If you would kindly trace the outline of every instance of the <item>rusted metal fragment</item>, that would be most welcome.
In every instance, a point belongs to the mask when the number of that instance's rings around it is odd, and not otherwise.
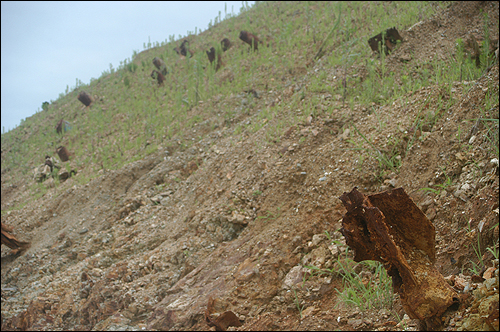
[[[194,54],[194,52],[189,49],[189,42],[186,38],[181,44],[180,47],[175,47],[174,49],[177,53],[178,54],[183,56],[187,56],[187,53],[189,53],[191,58]]]
[[[394,50],[396,46],[398,41],[402,41],[403,39],[395,27],[394,27],[386,30],[387,31],[382,32],[375,36],[370,38],[368,41],[369,45],[373,51],[378,53],[380,50],[380,48],[383,49],[386,55]]]
[[[211,47],[209,51],[206,51],[207,56],[211,64],[215,61],[216,61],[215,66],[215,71],[218,71],[220,68],[222,64],[221,58],[221,54],[217,52],[215,48],[213,47]]]
[[[82,91],[78,94],[77,98],[78,100],[84,104],[84,105],[88,107],[92,102],[93,100],[91,96],[92,95],[90,95],[84,91]]]
[[[412,319],[420,319],[431,330],[440,328],[442,315],[451,305],[458,304],[459,299],[456,293],[434,266],[436,257],[435,246],[435,228],[425,215],[415,204],[402,188],[376,194],[366,197],[355,188],[349,193],[344,193],[340,198],[347,210],[343,218],[341,233],[346,237],[346,242],[355,252],[354,261],[373,260],[382,262],[388,273],[392,278],[394,291],[400,294],[404,309]]]
[[[208,301],[207,308],[205,311],[205,320],[208,326],[216,328],[216,331],[226,331],[229,326],[234,326],[238,327],[242,325],[237,316],[231,311],[226,311],[221,314],[217,317],[213,319],[212,315],[214,311],[214,303],[215,301],[211,296]]]
[[[256,36],[246,31],[241,31],[239,37],[242,41],[250,45],[251,48],[255,50],[258,50],[258,45],[259,43],[262,44],[262,41]]]
[[[225,38],[221,40],[221,45],[223,53],[224,52],[228,50],[232,45],[229,39],[227,38]]]
[[[30,243],[29,242],[19,241],[15,236],[11,234],[13,232],[13,228],[2,223],[1,224],[1,244],[4,244],[14,251],[12,252],[15,254],[30,247]]]
[[[157,57],[155,57],[152,61],[154,65],[158,70],[159,71],[161,71],[162,75],[167,75],[168,73],[165,62],[161,59]]]
[[[68,161],[72,154],[63,146],[59,146],[56,151],[58,155],[62,162],[64,162]]]
[[[162,85],[165,80],[165,78],[163,74],[157,70],[153,70],[150,76],[154,79],[157,80],[158,85]]]

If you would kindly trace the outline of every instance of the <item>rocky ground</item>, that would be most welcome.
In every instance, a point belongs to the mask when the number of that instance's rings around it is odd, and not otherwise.
[[[479,107],[493,90],[498,95],[498,63],[475,81],[432,86],[409,92],[405,98],[381,107],[343,106],[341,97],[325,93],[317,109],[331,109],[327,116],[310,117],[303,123],[286,129],[275,145],[255,148],[257,142],[264,140],[263,130],[234,137],[231,125],[210,129],[217,118],[198,125],[206,135],[187,150],[158,152],[115,171],[103,171],[99,177],[82,187],[72,178],[25,207],[2,215],[2,222],[13,226],[18,237],[31,242],[31,248],[19,255],[10,255],[10,249],[2,247],[2,330],[22,329],[41,330],[127,330],[208,329],[204,314],[211,297],[214,315],[231,310],[243,325],[233,330],[379,330],[418,329],[417,321],[407,319],[396,294],[389,308],[361,311],[338,301],[337,289],[342,290],[342,275],[335,272],[335,263],[345,248],[343,236],[338,232],[345,209],[338,198],[356,186],[366,195],[402,186],[436,227],[437,268],[463,297],[462,305],[445,319],[444,330],[498,328],[498,258],[483,250],[477,276],[470,272],[479,261],[473,246],[498,248],[499,192],[498,161],[498,142],[492,144],[491,138],[498,140],[480,118],[494,118],[498,127],[498,99],[486,114],[482,114]],[[430,20],[424,21],[401,33],[405,42],[385,60],[394,71],[404,62],[429,57],[445,57],[454,47],[454,41],[472,31],[480,31],[482,22],[479,10],[463,4],[450,7]],[[293,88],[282,91],[259,91],[255,101],[261,110],[273,103],[284,103],[319,71],[326,71],[327,80],[335,81],[340,73],[320,60],[309,67],[303,66],[303,76],[299,78],[285,77]],[[379,163],[364,151],[355,150],[354,142],[363,142],[350,124],[383,149],[399,148],[401,165],[399,172],[379,172]],[[415,128],[415,120],[423,111],[432,116],[441,100],[454,100],[454,105],[431,125]],[[2,180],[2,211],[21,197],[22,186],[16,188]],[[308,270],[301,267],[311,264],[323,269],[333,269],[333,273],[313,276],[303,283]],[[256,114],[242,114],[234,122],[256,121]],[[235,105],[243,105],[248,93],[233,96]],[[363,74],[363,67],[347,68],[347,75]],[[300,315],[294,300],[296,295],[303,310]],[[422,190],[442,183],[439,191]],[[496,14],[498,22],[498,6],[484,9]],[[414,144],[404,151],[412,139]]]

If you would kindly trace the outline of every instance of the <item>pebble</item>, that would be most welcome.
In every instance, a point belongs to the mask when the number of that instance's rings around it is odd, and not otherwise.
[[[495,267],[489,267],[483,274],[483,278],[485,279],[489,279],[493,277],[496,269]]]
[[[314,246],[318,246],[322,241],[326,239],[326,235],[324,234],[315,234],[312,239],[312,245]]]
[[[455,287],[460,290],[464,290],[464,289],[468,283],[464,278],[457,276],[455,278]]]
[[[487,290],[491,290],[496,287],[498,290],[498,282],[497,278],[490,278],[486,280],[485,280],[483,284],[484,286]]]
[[[284,289],[289,289],[293,286],[301,282],[302,282],[303,277],[307,272],[308,274],[309,270],[304,268],[300,265],[297,265],[292,268],[287,274],[284,279],[282,287]]]

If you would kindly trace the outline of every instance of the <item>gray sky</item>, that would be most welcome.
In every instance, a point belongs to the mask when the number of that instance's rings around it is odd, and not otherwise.
[[[110,62],[116,69],[122,60],[132,58],[133,50],[142,51],[144,44],[166,41],[173,34],[178,41],[179,35],[186,36],[188,31],[194,32],[196,27],[205,31],[210,21],[215,19],[221,10],[221,18],[225,17],[225,4],[227,4],[227,13],[239,14],[242,1],[185,1],[151,2],[147,1],[131,2],[23,2],[1,1],[1,120],[2,130],[8,131],[19,125],[20,121],[36,113],[44,101],[56,100],[60,93],[64,93],[68,84],[71,90],[75,85],[77,78],[85,84],[89,84],[91,78],[99,78],[105,70],[109,70]],[[252,5],[255,1],[248,1],[248,6]]]

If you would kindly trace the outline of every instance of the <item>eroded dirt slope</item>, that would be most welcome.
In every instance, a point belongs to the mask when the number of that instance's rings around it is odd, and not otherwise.
[[[310,118],[296,126],[287,128],[274,146],[257,149],[255,142],[265,139],[262,130],[233,137],[234,127],[226,126],[213,131],[187,150],[172,152],[161,149],[155,154],[115,171],[106,171],[85,186],[77,186],[72,178],[24,208],[2,216],[2,222],[13,225],[18,236],[31,242],[31,248],[19,256],[9,255],[10,249],[2,247],[2,329],[67,330],[207,329],[204,314],[210,297],[215,298],[215,312],[233,311],[243,324],[238,330],[283,329],[334,330],[401,329],[402,325],[394,327],[405,314],[396,296],[390,310],[359,311],[338,303],[336,288],[342,290],[342,275],[334,274],[312,277],[301,287],[303,276],[297,266],[312,265],[331,270],[343,245],[333,246],[325,231],[342,244],[343,238],[338,231],[344,212],[339,196],[355,187],[367,194],[402,186],[436,226],[438,268],[444,276],[456,275],[472,285],[471,277],[463,276],[477,258],[471,245],[476,240],[479,224],[481,245],[492,246],[498,238],[498,196],[498,160],[489,138],[493,137],[479,117],[498,119],[498,100],[485,115],[479,110],[487,94],[498,90],[498,64],[476,81],[455,83],[451,86],[432,86],[409,92],[405,98],[383,107],[375,106],[375,112],[356,106],[351,111],[335,96],[325,95],[318,109],[332,109],[328,116]],[[454,41],[473,30],[481,31],[480,3],[451,6],[431,20],[422,22],[401,34],[407,41],[385,60],[395,69],[405,61],[411,65],[430,56],[445,58],[453,48]],[[399,142],[401,165],[399,172],[380,173],[377,160],[354,148],[352,141],[363,141],[352,129],[350,123],[382,149],[394,147],[388,142]],[[445,323],[445,329],[455,330],[470,320],[470,306],[480,300],[468,292],[467,300]],[[432,125],[415,130],[415,120],[424,112],[438,112],[435,107],[443,98],[456,103]],[[275,92],[261,91],[257,103],[283,103],[301,88]],[[295,80],[307,83],[308,78],[323,70],[332,78],[339,71],[318,60]],[[420,189],[445,183],[447,175],[454,181],[438,194]],[[304,309],[301,320],[294,301],[294,288]],[[2,182],[2,208],[8,195],[9,186]],[[486,253],[484,259],[487,265],[494,265],[493,255]],[[250,113],[237,121],[257,121]],[[482,8],[498,15],[498,3],[495,8]],[[415,142],[408,151],[403,150],[409,141]],[[348,70],[349,76],[360,69],[354,67]],[[477,326],[484,329],[484,321],[478,320]],[[406,321],[413,329],[416,322]],[[234,97],[244,99],[246,93]],[[496,293],[498,304],[498,275]]]

